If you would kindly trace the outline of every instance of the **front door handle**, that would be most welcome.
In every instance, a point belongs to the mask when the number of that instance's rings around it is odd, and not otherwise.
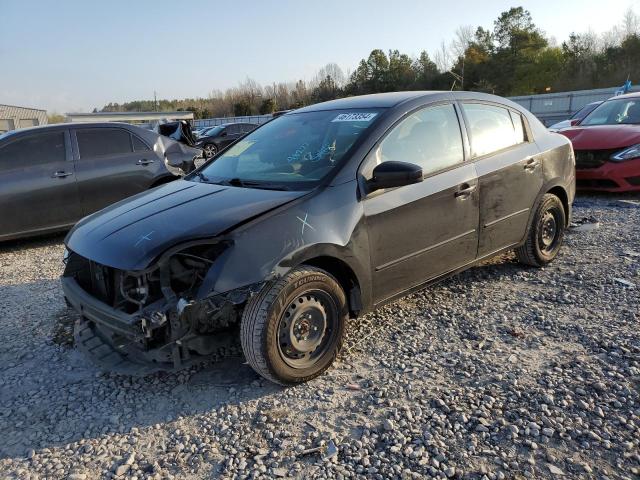
[[[462,185],[461,185],[460,189],[455,192],[454,196],[457,198],[465,199],[469,197],[474,190],[476,189],[476,185],[470,185],[466,183]]]
[[[148,165],[155,162],[153,161],[155,160],[141,159],[136,162],[137,165],[144,165],[142,166]]]
[[[538,166],[539,162],[534,158],[529,158],[528,160],[527,158],[525,165],[524,164],[524,169],[529,172],[533,171]]]
[[[69,176],[73,174],[72,172],[58,171],[54,173],[53,172],[52,178],[64,178]]]

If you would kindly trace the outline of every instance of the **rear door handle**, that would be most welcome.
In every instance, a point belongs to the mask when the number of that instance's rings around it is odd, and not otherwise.
[[[143,159],[136,161],[137,165],[148,165],[155,162],[154,161],[154,160]]]
[[[525,165],[524,164],[524,169],[528,171],[532,171],[538,166],[539,162],[534,158],[529,158],[528,160],[527,158]]]
[[[73,174],[72,172],[58,171],[54,173],[53,172],[52,178],[64,178],[69,176]]]
[[[476,185],[470,185],[466,183],[462,185],[461,185],[460,189],[456,191],[454,195],[456,198],[460,198],[464,199],[470,196],[472,192],[476,189]]]

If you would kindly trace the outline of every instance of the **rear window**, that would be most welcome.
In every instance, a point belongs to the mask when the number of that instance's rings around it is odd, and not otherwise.
[[[150,150],[146,143],[145,143],[139,138],[135,135],[132,135],[132,139],[133,143],[134,151],[138,152],[139,151],[146,151]]]
[[[10,143],[0,148],[0,170],[6,170],[63,161],[66,159],[65,152],[64,132],[48,132],[21,138]]]
[[[524,134],[524,130],[522,126],[522,119],[514,125],[509,109],[492,105],[469,103],[462,105],[469,124],[471,133],[471,144],[473,156],[481,156],[495,152],[511,146],[516,145],[525,141]]]
[[[82,158],[91,158],[130,153],[132,152],[131,138],[129,132],[125,130],[116,128],[95,128],[91,129],[84,129],[76,131],[80,156]]]

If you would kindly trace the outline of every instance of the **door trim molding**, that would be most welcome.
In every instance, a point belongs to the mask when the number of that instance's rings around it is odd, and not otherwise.
[[[514,212],[490,222],[485,223],[482,228],[487,228],[496,224],[502,221],[527,212],[530,211],[530,208],[527,208]]]
[[[404,256],[397,258],[379,266],[375,267],[375,271],[377,272],[385,269],[412,258],[426,252],[439,247],[456,240],[476,232],[476,228],[468,231],[440,242]]]

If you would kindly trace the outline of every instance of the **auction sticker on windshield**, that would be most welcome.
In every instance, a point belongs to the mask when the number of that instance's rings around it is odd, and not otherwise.
[[[378,113],[344,113],[340,114],[333,119],[332,122],[368,122],[372,120]]]

